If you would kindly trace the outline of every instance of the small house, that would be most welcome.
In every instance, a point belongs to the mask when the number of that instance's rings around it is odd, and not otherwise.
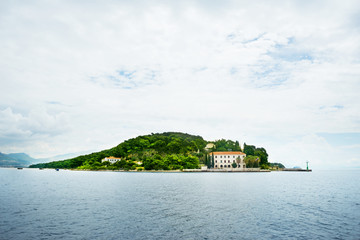
[[[102,162],[108,161],[109,162],[112,164],[117,162],[122,160],[120,159],[122,158],[118,158],[111,156],[109,157],[104,157],[106,158],[102,159]]]

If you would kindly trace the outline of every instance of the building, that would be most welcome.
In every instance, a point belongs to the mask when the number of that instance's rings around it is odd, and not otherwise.
[[[216,169],[233,168],[233,163],[236,163],[236,168],[245,169],[246,167],[246,163],[245,165],[244,159],[246,156],[246,154],[242,152],[233,152],[227,151],[229,152],[212,152],[211,155],[214,161],[214,168]]]
[[[214,148],[216,148],[215,144],[213,143],[208,143],[205,148],[205,150],[209,150],[208,151]]]
[[[121,158],[117,158],[112,156],[108,157],[104,157],[106,158],[102,159],[102,162],[108,161],[109,162],[112,164],[116,162],[121,161]]]

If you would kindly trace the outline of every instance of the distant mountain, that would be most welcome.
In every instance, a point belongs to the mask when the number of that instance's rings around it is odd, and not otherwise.
[[[273,163],[269,163],[269,166],[273,168],[285,168],[285,166],[283,164],[279,163],[275,163],[277,162]]]
[[[32,162],[36,160],[36,159],[33,158],[28,155],[29,154],[23,153],[9,153],[11,154],[6,154],[10,157],[14,159],[26,161]]]
[[[80,155],[83,154],[89,153],[89,151],[82,151],[84,152],[71,153],[54,156],[46,158],[40,158],[36,159],[32,157],[25,153],[11,153],[7,154],[3,153],[0,152],[0,167],[27,167],[32,164],[45,163],[53,161],[57,161],[72,158]]]
[[[0,152],[0,167],[26,167],[35,162],[37,160],[24,153],[15,153],[5,154]]]

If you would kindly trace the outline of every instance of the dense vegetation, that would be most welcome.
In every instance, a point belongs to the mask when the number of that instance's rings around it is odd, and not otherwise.
[[[248,168],[255,167],[260,167],[264,169],[267,169],[268,167],[268,155],[265,149],[263,148],[257,148],[253,145],[246,145],[246,143],[244,143],[244,150],[243,152],[248,156],[245,158],[245,162]]]
[[[199,159],[203,158],[205,153],[204,149],[207,143],[202,137],[182,133],[170,132],[165,133],[146,135],[130,139],[113,148],[90,154],[81,156],[66,160],[40,164],[29,166],[35,168],[59,168],[74,169],[74,168],[95,170],[108,169],[112,170],[119,169],[132,170],[136,169],[157,170],[171,170],[187,168],[198,168],[199,164]],[[106,162],[101,162],[102,159],[109,156],[120,157],[122,160],[113,164]]]
[[[202,163],[211,167],[211,163],[209,156],[209,152],[214,151],[242,151],[238,141],[234,141],[222,139],[213,142],[216,147],[206,150],[205,147],[208,142],[201,137],[182,133],[172,132],[141,136],[127,140],[115,147],[110,149],[61,161],[31,165],[32,168],[61,168],[70,169],[111,170],[123,169],[126,170],[166,170],[189,169],[199,168]],[[251,145],[245,145],[244,152],[249,155],[256,156],[259,160],[257,165],[249,161],[249,167],[259,167],[257,166],[267,167],[267,154],[264,148],[257,148]],[[102,159],[111,156],[123,159],[113,164],[109,162],[101,162]],[[248,155],[250,160],[255,158]]]
[[[258,168],[260,165],[260,158],[257,156],[247,155],[244,160],[247,168]]]
[[[236,142],[230,140],[220,139],[222,140],[217,140],[213,142],[215,144],[216,148],[212,150],[221,151],[241,151],[241,149],[240,145],[238,141],[234,141]]]

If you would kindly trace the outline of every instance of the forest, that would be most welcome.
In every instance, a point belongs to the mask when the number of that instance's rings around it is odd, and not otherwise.
[[[210,142],[217,146],[212,149],[204,149],[209,142],[204,140],[201,136],[197,136],[178,132],[166,132],[164,133],[153,133],[148,135],[140,136],[125,141],[113,148],[65,160],[31,165],[30,168],[50,168],[73,169],[102,170],[135,170],[139,171],[146,170],[171,170],[194,169],[198,168],[202,165],[206,165],[211,168],[212,166],[209,155],[211,151],[242,151],[241,147],[238,141],[227,140],[222,139]],[[268,155],[264,148],[257,148],[252,145],[248,145],[244,144],[243,152],[247,154],[245,161],[248,167],[255,167],[268,168]],[[121,160],[112,164],[108,161],[102,162],[102,159],[111,156],[121,158]]]

